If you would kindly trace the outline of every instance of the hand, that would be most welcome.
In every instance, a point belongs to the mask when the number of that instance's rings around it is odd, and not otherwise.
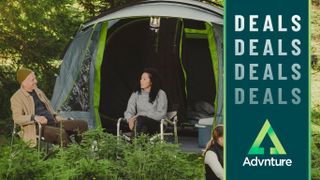
[[[130,118],[129,117],[128,122],[130,130],[133,130],[135,124],[136,118],[136,116],[134,116]]]
[[[44,125],[46,125],[48,121],[45,116],[35,116],[35,121],[36,121],[41,124]]]
[[[56,122],[60,122],[61,121],[66,119],[64,118],[63,117],[59,115],[55,115],[54,117],[56,121]]]

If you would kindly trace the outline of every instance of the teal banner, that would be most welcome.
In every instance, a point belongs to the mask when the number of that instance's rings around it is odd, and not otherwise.
[[[308,1],[296,0],[271,0],[267,1],[245,0],[226,0],[225,5],[226,16],[225,25],[225,63],[226,67],[225,76],[226,80],[225,89],[226,94],[225,113],[225,126],[226,130],[225,137],[225,167],[227,180],[257,179],[261,180],[280,179],[284,178],[301,180],[310,179],[309,138],[309,52]]]

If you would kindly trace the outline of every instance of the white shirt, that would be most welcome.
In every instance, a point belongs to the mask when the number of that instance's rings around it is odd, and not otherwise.
[[[217,154],[214,152],[209,150],[209,151],[206,152],[204,161],[205,163],[205,164],[209,165],[209,166],[214,173],[219,179],[223,180],[224,178],[224,172],[223,168],[220,163],[218,159]]]

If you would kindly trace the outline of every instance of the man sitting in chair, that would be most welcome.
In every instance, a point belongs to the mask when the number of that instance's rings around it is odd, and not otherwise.
[[[140,81],[140,85],[135,92],[133,92],[128,102],[127,109],[124,114],[124,116],[128,123],[131,130],[134,130],[134,126],[136,125],[136,133],[139,134],[143,133],[151,135],[159,132],[160,124],[161,119],[165,118],[167,111],[167,97],[165,93],[161,88],[161,82],[160,77],[156,71],[151,68],[146,68],[142,73]]]
[[[19,125],[22,129],[22,139],[26,142],[30,143],[31,148],[32,147],[36,146],[36,138],[37,132],[36,121],[42,125],[42,137],[44,137],[45,141],[55,144],[61,144],[66,147],[70,142],[70,135],[75,134],[75,139],[78,143],[81,139],[80,134],[88,129],[88,123],[82,120],[65,120],[54,111],[49,101],[45,95],[41,90],[37,88],[37,80],[35,75],[33,71],[26,68],[22,68],[17,71],[17,80],[21,86],[15,93],[11,98],[11,105],[12,115],[14,122]],[[60,126],[62,126],[62,132],[60,127]]]

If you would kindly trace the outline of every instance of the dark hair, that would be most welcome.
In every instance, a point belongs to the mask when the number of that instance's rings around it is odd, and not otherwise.
[[[152,103],[154,102],[157,96],[159,91],[161,88],[161,78],[159,74],[156,69],[150,68],[145,68],[141,74],[146,73],[149,75],[150,80],[152,83],[151,89],[149,95],[149,102]],[[139,93],[140,94],[141,92],[140,83],[138,83],[137,90]]]
[[[216,126],[214,130],[212,132],[212,137],[209,142],[208,142],[205,150],[203,154],[204,156],[208,150],[212,147],[214,143],[217,143],[218,138],[225,136],[222,134],[224,134],[223,125],[219,125],[217,126]]]
[[[217,142],[218,138],[223,137],[224,129],[223,131],[223,126],[222,125],[218,125],[213,131],[212,133],[212,137],[215,142]]]

